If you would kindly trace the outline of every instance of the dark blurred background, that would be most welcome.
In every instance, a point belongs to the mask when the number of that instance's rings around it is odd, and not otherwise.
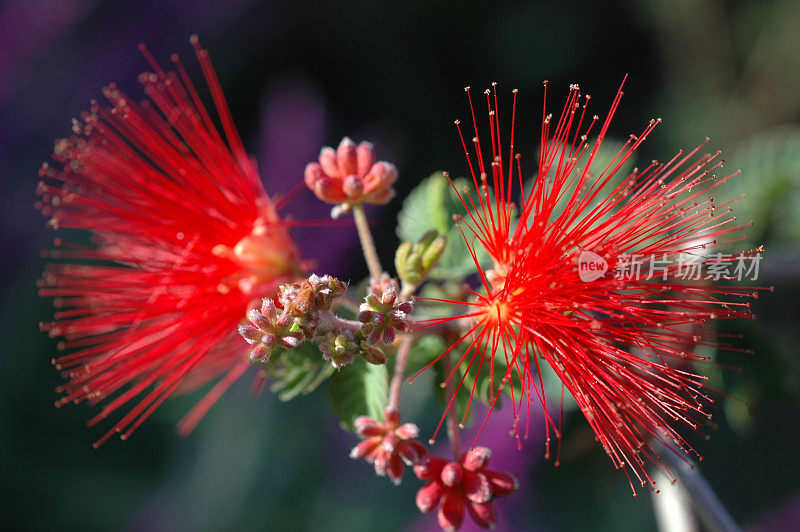
[[[400,169],[399,198],[436,169],[464,172],[464,163],[452,120],[465,117],[464,84],[480,89],[497,80],[503,94],[520,88],[517,144],[530,162],[536,154],[543,78],[551,81],[553,110],[560,105],[569,83],[579,82],[602,116],[625,73],[630,77],[611,135],[624,139],[655,116],[665,119],[638,155],[644,161],[697,145],[707,136],[743,174],[728,186],[730,196],[749,195],[735,207],[743,219],[757,221],[749,240],[767,245],[759,283],[776,287],[755,303],[756,322],[725,323],[723,332],[741,332],[756,355],[720,355],[724,363],[743,367],[741,372],[711,369],[717,387],[745,400],[748,406],[732,401],[721,404],[700,468],[738,522],[747,528],[780,530],[800,527],[800,366],[797,355],[800,327],[800,1],[637,0],[605,2],[368,2],[213,0],[138,1],[22,0],[0,3],[0,154],[2,242],[0,419],[0,529],[79,529],[184,530],[249,529],[282,530],[436,529],[434,516],[418,516],[412,497],[421,483],[407,473],[400,489],[345,457],[356,438],[341,431],[327,407],[325,388],[285,404],[268,392],[251,401],[246,381],[226,395],[187,440],[176,435],[172,427],[198,396],[181,397],[164,404],[128,443],[112,440],[96,451],[90,447],[102,429],[85,428],[91,407],[53,408],[60,377],[49,363],[56,345],[36,327],[51,314],[51,302],[37,298],[35,282],[44,265],[37,252],[54,238],[34,208],[38,166],[49,157],[54,138],[68,134],[70,123],[111,80],[138,98],[137,74],[149,68],[136,47],[143,41],[164,65],[178,51],[197,81],[200,74],[187,39],[195,31],[209,50],[248,150],[255,154],[269,191],[290,191],[323,144],[335,144],[344,135],[375,141],[380,158],[395,162]],[[655,529],[650,496],[631,498],[624,474],[614,471],[580,415],[570,417],[561,468],[543,460],[539,434],[519,453],[507,435],[508,419],[492,425],[495,468],[515,470],[524,487],[501,508],[500,529]],[[364,275],[353,228],[337,228],[331,240],[342,246],[319,255],[319,270],[357,281]],[[402,202],[398,199],[374,212],[379,250],[388,262],[396,244],[392,222]],[[440,412],[418,393],[410,393],[405,410],[430,435]],[[298,218],[324,217],[327,210],[305,193],[287,208]],[[318,234],[308,230],[297,237],[317,251]]]

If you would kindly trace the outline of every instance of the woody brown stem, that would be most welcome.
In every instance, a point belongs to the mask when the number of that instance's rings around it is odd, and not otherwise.
[[[413,340],[410,335],[406,334],[401,337],[400,344],[396,356],[393,375],[390,386],[387,408],[399,411],[399,405],[400,397],[405,371]]]

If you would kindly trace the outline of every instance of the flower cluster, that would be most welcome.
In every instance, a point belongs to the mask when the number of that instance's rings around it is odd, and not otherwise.
[[[459,461],[448,461],[432,456],[426,456],[413,469],[418,478],[429,481],[417,494],[416,503],[420,511],[425,513],[439,507],[438,521],[444,531],[456,531],[462,525],[465,507],[475,523],[484,528],[493,528],[497,520],[497,515],[492,502],[493,498],[508,495],[518,488],[517,480],[511,474],[486,469],[491,452],[486,447],[475,447],[462,455]]]
[[[388,203],[395,193],[391,185],[397,180],[398,174],[396,167],[392,164],[384,161],[375,162],[374,147],[370,142],[363,142],[357,145],[349,138],[344,137],[336,150],[330,147],[325,147],[321,150],[318,163],[309,163],[305,170],[305,183],[321,201],[334,204],[362,202],[381,205]]]
[[[392,281],[380,292],[370,289],[359,309],[357,320],[364,324],[361,328],[361,332],[372,345],[382,343],[389,345],[393,343],[396,337],[396,331],[404,331],[407,327],[407,316],[413,311],[413,305],[411,301],[398,302],[398,296],[396,283]]]
[[[404,470],[404,463],[410,466],[416,465],[422,457],[427,455],[426,448],[416,439],[419,434],[419,428],[411,422],[400,425],[400,411],[388,407],[385,411],[385,422],[382,423],[366,416],[358,417],[354,423],[357,434],[365,439],[351,450],[350,457],[354,459],[364,459],[369,463],[373,463],[377,474],[381,476],[388,475],[394,484],[400,484]]]
[[[275,347],[290,349],[298,346],[305,341],[316,341],[322,356],[338,369],[351,363],[360,355],[371,364],[382,364],[387,361],[380,345],[390,345],[394,340],[397,332],[407,329],[407,315],[414,309],[411,302],[397,303],[396,283],[390,280],[381,292],[377,293],[372,288],[367,294],[356,321],[345,320],[337,316],[332,308],[335,302],[343,296],[347,288],[344,283],[329,275],[319,276],[313,274],[301,282],[289,283],[280,286],[276,298],[277,303],[268,297],[263,299],[261,310],[253,309],[247,314],[251,324],[239,324],[239,333],[251,346],[250,360],[263,364],[267,363]]]
[[[223,378],[181,423],[180,430],[188,433],[223,392],[251,366],[235,328],[252,304],[301,272],[302,264],[287,221],[278,215],[278,206],[266,193],[252,159],[247,155],[235,128],[208,55],[194,36],[192,40],[224,130],[224,141],[176,55],[173,59],[176,71],[165,72],[142,46],[143,52],[155,71],[139,77],[149,98],[139,103],[112,84],[102,90],[111,107],[96,102],[73,124],[74,136],[56,141],[53,157],[57,164],[42,166],[38,206],[51,227],[89,231],[94,247],[56,240],[56,248],[46,253],[55,263],[48,265],[39,284],[41,296],[53,297],[57,310],[54,320],[40,326],[53,337],[62,337],[58,348],[69,352],[53,360],[68,382],[58,390],[64,394],[57,405],[87,401],[94,404],[113,396],[88,424],[94,425],[128,404],[135,404],[95,445],[118,433],[124,440],[170,395],[192,390],[219,377]]]
[[[482,289],[467,306],[467,313],[427,322],[436,325],[467,318],[472,324],[467,347],[447,380],[453,379],[459,367],[474,373],[473,394],[482,368],[490,371],[493,387],[509,391],[516,418],[534,391],[545,411],[548,457],[551,431],[561,438],[560,425],[553,420],[543,390],[540,364],[545,361],[572,395],[616,467],[624,469],[635,495],[634,482],[643,486],[654,483],[644,465],[659,462],[651,446],[652,439],[676,443],[688,453],[694,449],[677,431],[678,423],[698,431],[710,416],[704,409],[711,401],[702,389],[704,380],[687,363],[704,358],[692,352],[695,345],[726,347],[715,339],[703,336],[685,324],[703,324],[711,320],[749,317],[748,304],[725,296],[755,297],[753,288],[711,287],[676,282],[674,268],[666,270],[667,280],[618,279],[611,273],[626,254],[674,257],[681,254],[700,256],[742,230],[728,206],[717,205],[706,195],[736,174],[718,178],[713,173],[722,166],[719,152],[699,156],[702,145],[688,153],[680,153],[665,163],[653,162],[627,176],[616,176],[660,120],[651,120],[640,136],[631,136],[603,168],[593,167],[623,93],[619,90],[593,144],[587,139],[600,118],[587,118],[588,96],[582,100],[579,87],[573,84],[558,120],[544,111],[538,173],[531,186],[520,190],[519,208],[513,207],[512,184],[523,180],[519,154],[511,147],[506,151],[500,141],[497,99],[488,92],[491,150],[481,150],[477,122],[474,127],[473,150],[462,140],[478,199],[456,190],[469,214],[460,222],[482,281]],[[579,268],[582,254],[610,267],[593,273],[591,282],[583,282]],[[494,263],[489,270],[476,259],[475,247],[484,248]]]
[[[270,298],[264,298],[260,309],[251,309],[247,315],[252,325],[239,325],[238,332],[252,347],[250,351],[250,360],[254,362],[267,363],[272,353],[272,348],[278,346],[290,349],[298,346],[304,340],[304,332],[298,327],[297,319],[290,314],[285,312],[278,315],[277,307]]]

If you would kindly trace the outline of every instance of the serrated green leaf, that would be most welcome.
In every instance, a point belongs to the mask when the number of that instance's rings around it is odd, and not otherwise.
[[[332,376],[329,388],[329,397],[332,411],[340,418],[340,423],[345,430],[353,431],[353,422],[358,416],[365,415],[379,420],[383,419],[383,414],[388,398],[388,374],[386,365],[372,365],[358,357],[353,363],[341,369]]]

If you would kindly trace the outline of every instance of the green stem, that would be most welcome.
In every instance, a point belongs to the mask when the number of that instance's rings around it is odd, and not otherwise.
[[[373,279],[380,280],[383,269],[380,263],[369,227],[369,223],[362,203],[357,203],[352,205],[352,211],[365,258],[370,274]]]

